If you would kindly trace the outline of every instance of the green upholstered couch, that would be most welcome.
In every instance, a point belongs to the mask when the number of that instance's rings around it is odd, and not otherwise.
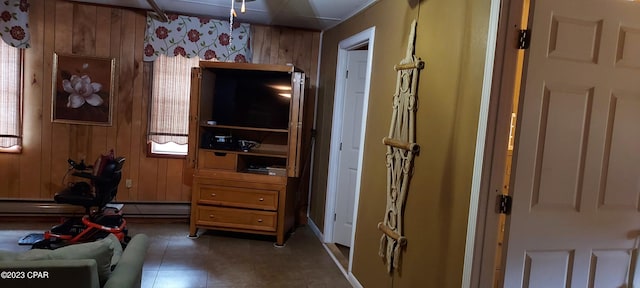
[[[123,251],[115,236],[92,242],[66,246],[53,250],[46,250],[34,249],[24,252],[16,252],[0,251],[0,287],[18,287],[23,288],[32,287],[97,288],[101,287],[110,288],[119,288],[140,287],[144,260],[149,244],[149,238],[144,234],[136,234],[130,241]]]

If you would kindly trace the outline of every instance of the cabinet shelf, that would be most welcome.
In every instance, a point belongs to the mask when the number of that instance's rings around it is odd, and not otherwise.
[[[242,155],[258,156],[269,157],[282,158],[286,159],[287,157],[287,152],[285,151],[265,150],[255,149],[249,152],[240,151],[234,150],[210,149],[204,149],[203,147],[203,150],[208,151],[215,153],[226,153]]]
[[[200,124],[201,127],[206,128],[215,128],[230,129],[237,130],[254,131],[271,132],[284,133],[288,133],[288,130],[286,129],[263,128],[252,127],[238,126],[220,125]]]

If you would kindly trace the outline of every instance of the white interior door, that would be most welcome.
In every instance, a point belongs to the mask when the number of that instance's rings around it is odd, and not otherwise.
[[[639,283],[630,283],[634,269],[633,254],[640,223],[640,3],[623,0],[536,0],[533,4],[532,39],[529,51],[524,95],[521,101],[515,168],[513,172],[513,211],[509,219],[504,287],[638,287]]]
[[[336,202],[335,207],[334,242],[346,246],[351,246],[356,187],[358,172],[358,160],[362,127],[362,115],[363,111],[367,62],[367,50],[353,50],[347,52],[347,75],[344,99],[343,124],[341,134],[341,148],[339,157]]]

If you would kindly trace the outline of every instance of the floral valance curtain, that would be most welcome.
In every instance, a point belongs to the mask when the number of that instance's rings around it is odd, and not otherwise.
[[[235,23],[232,31],[229,22],[207,18],[170,14],[167,22],[160,22],[147,15],[147,29],[145,37],[144,61],[154,61],[161,54],[172,56],[182,55],[188,58],[198,56],[204,60],[216,60],[226,62],[251,62],[250,37],[250,24]]]
[[[20,48],[30,48],[29,42],[30,38],[28,22],[28,14],[29,4],[27,0],[5,0],[0,2],[0,37],[8,44],[13,47]]]

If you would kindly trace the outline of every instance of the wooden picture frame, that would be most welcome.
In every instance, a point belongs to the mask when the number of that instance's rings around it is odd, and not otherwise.
[[[52,100],[52,122],[63,123],[108,126],[112,126],[112,115],[114,103],[116,82],[116,63],[115,58],[107,58],[73,55],[66,55],[54,53],[53,63]]]

